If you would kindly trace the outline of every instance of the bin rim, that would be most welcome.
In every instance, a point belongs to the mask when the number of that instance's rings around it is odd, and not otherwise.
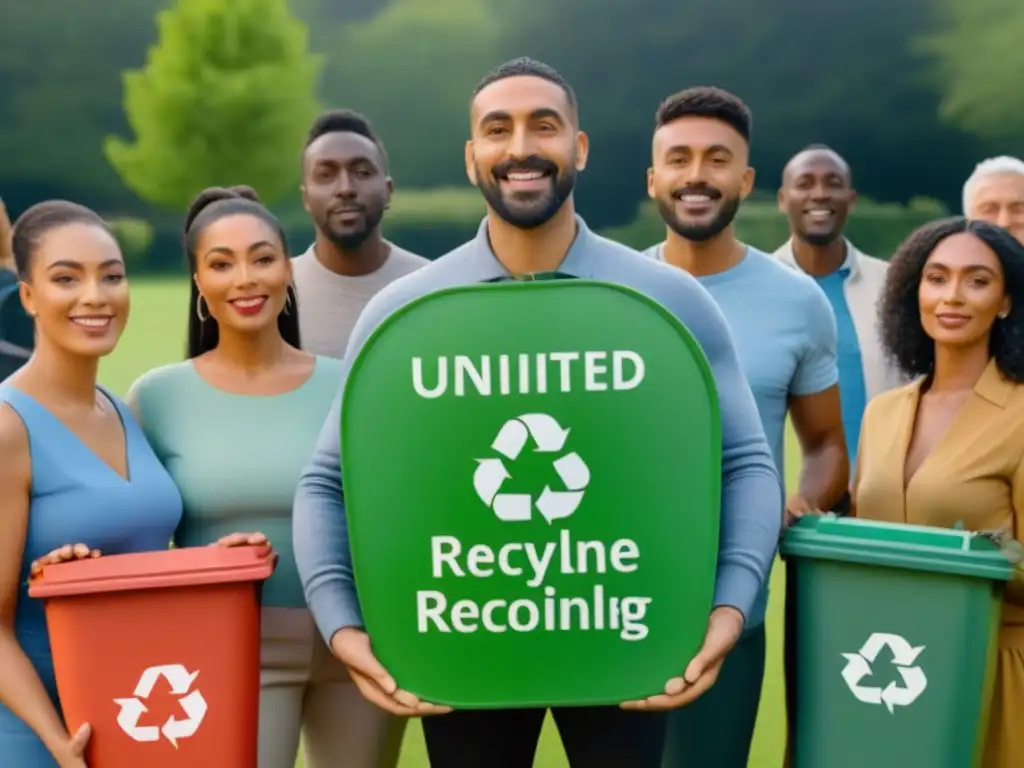
[[[264,581],[271,576],[276,566],[277,555],[268,544],[225,547],[213,545],[178,548],[148,552],[102,556],[94,559],[70,561],[44,566],[40,574],[30,579],[28,589],[29,597],[42,600],[91,594],[202,586],[220,584]]]
[[[839,517],[831,514],[804,518],[788,530],[780,543],[780,554],[785,558],[830,560],[906,570],[922,571],[1004,582],[1012,579],[1014,566],[997,545],[975,532],[924,526]],[[943,540],[949,542],[945,547],[922,542]],[[959,547],[950,546],[958,541]]]

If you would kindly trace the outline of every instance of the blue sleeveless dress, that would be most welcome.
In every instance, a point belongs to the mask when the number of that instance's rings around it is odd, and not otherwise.
[[[83,543],[107,555],[167,549],[182,516],[182,501],[176,485],[153,453],[131,411],[117,398],[102,388],[102,392],[116,408],[124,427],[129,480],[122,478],[49,411],[27,394],[8,385],[0,385],[0,400],[18,413],[29,435],[32,478],[29,518],[22,560],[14,628],[18,642],[34,666],[55,705],[58,701],[43,604],[27,595],[30,562],[65,544]],[[7,708],[0,703],[0,764],[20,768],[56,768],[56,762],[34,732]]]

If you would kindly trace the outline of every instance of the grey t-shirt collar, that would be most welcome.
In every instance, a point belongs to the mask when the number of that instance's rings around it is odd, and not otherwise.
[[[473,282],[486,282],[504,279],[529,279],[528,276],[513,276],[498,260],[491,247],[488,235],[488,224],[485,216],[478,229],[477,235],[469,244],[473,249],[473,258],[469,265]],[[563,261],[556,270],[562,276],[582,278],[589,278],[593,276],[594,268],[593,258],[587,253],[594,236],[578,213],[575,217],[578,232]]]

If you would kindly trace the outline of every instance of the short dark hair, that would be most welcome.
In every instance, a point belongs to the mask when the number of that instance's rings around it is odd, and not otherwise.
[[[21,280],[27,280],[31,268],[32,260],[44,236],[52,230],[73,224],[84,224],[98,227],[113,236],[111,228],[96,212],[82,205],[65,200],[49,200],[33,205],[23,212],[14,223],[12,231],[12,250],[17,274]]]
[[[578,105],[575,92],[568,82],[559,72],[549,65],[537,60],[527,57],[518,57],[505,62],[496,67],[483,77],[473,89],[471,98],[475,98],[482,90],[494,83],[507,78],[521,76],[530,76],[546,80],[556,85],[563,90],[574,117],[578,117]]]
[[[990,351],[1005,378],[1017,383],[1024,382],[1024,247],[1006,230],[990,223],[957,216],[934,221],[917,229],[904,240],[891,259],[878,309],[882,330],[882,341],[888,355],[907,376],[927,375],[932,372],[935,360],[935,344],[921,325],[918,292],[927,259],[942,241],[955,234],[968,232],[978,238],[994,251],[1003,269],[1005,289],[1011,300],[1010,314],[996,322],[991,331]]]
[[[304,146],[303,152],[308,149],[311,144],[322,136],[333,133],[352,133],[366,138],[376,146],[381,155],[386,170],[389,161],[387,153],[381,140],[375,131],[370,120],[362,114],[350,109],[337,109],[322,113],[316,118],[310,127]]]
[[[196,244],[201,233],[207,226],[226,216],[242,214],[256,217],[270,226],[276,233],[286,258],[291,258],[286,235],[277,218],[264,207],[255,191],[249,186],[235,186],[230,188],[218,187],[207,188],[198,194],[187,211],[183,225],[184,235],[183,240],[190,270],[193,275],[197,269]],[[198,287],[193,279],[190,287],[189,316],[186,357],[191,359],[215,348],[219,342],[219,330],[217,322],[212,318],[201,320],[198,314],[200,298]],[[291,305],[289,312],[282,312],[278,317],[278,327],[282,338],[289,344],[299,349],[300,343],[297,296],[293,287],[289,286],[287,290]]]
[[[736,96],[722,89],[711,86],[697,86],[680,91],[666,98],[657,109],[655,117],[656,129],[684,117],[703,117],[715,119],[727,124],[734,129],[749,143],[751,138],[752,126],[752,113],[745,103]]]

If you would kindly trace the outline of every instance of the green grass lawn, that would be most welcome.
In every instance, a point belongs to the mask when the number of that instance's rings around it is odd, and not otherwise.
[[[104,362],[101,371],[102,382],[120,394],[124,394],[135,378],[153,367],[181,360],[185,349],[185,332],[189,313],[195,310],[190,304],[187,283],[179,281],[137,281],[132,283],[132,311],[127,330],[116,352]],[[772,596],[767,625],[769,631],[768,664],[756,735],[749,766],[753,768],[776,768],[780,765],[784,743],[784,718],[781,661],[781,605],[783,570],[777,566],[773,576]],[[535,762],[535,768],[565,768],[566,763],[556,731],[549,720]],[[425,768],[428,764],[419,722],[413,722],[408,731],[399,768]],[[790,433],[786,451],[790,459],[787,468],[787,481],[791,488],[798,472],[798,449]]]

